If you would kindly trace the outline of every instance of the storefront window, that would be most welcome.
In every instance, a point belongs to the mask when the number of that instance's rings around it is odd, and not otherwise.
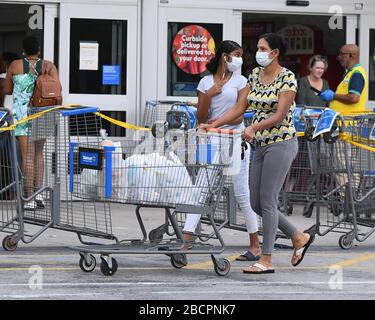
[[[297,78],[305,76],[308,72],[307,67],[309,59],[312,55],[319,54],[327,57],[329,66],[327,71],[323,77],[328,80],[331,88],[335,90],[342,77],[344,71],[337,60],[337,55],[341,46],[345,44],[346,38],[346,18],[344,17],[343,29],[337,29],[333,30],[329,28],[329,16],[315,15],[264,14],[243,13],[243,24],[242,43],[244,50],[244,62],[242,71],[243,75],[248,76],[251,71],[257,64],[255,60],[255,53],[257,50],[257,43],[259,36],[265,33],[272,32],[280,34],[286,40],[288,47],[287,54],[280,60],[281,64],[294,72]]]
[[[369,49],[370,47],[369,58],[369,94],[368,99],[371,100],[375,100],[375,29],[370,29],[369,32],[370,38],[370,42]]]
[[[215,48],[223,39],[223,24],[214,24],[189,22],[185,23],[170,22],[168,25],[168,49],[167,96],[197,96],[196,89],[199,82],[203,75],[207,72],[205,66],[208,61],[214,56]]]
[[[127,49],[127,21],[113,20],[85,19],[71,19],[70,58],[70,93],[87,94],[99,94],[126,95],[126,81],[127,67],[126,63]]]

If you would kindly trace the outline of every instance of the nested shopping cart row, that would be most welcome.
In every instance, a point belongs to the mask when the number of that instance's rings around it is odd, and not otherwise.
[[[20,152],[17,148],[17,141],[14,136],[11,113],[7,110],[2,110],[6,113],[7,123],[0,129],[0,136],[2,145],[1,162],[2,177],[0,194],[1,198],[1,213],[0,230],[10,234],[3,239],[3,248],[10,251],[15,250],[19,241],[29,244],[50,228],[54,228],[77,233],[80,241],[85,243],[83,236],[116,240],[112,232],[112,223],[108,204],[77,201],[68,190],[69,186],[70,165],[69,144],[72,141],[80,142],[99,141],[100,118],[95,115],[98,108],[67,108],[41,108],[32,111],[28,121],[28,132],[26,157],[23,161],[17,156]],[[26,225],[35,225],[35,233],[26,232]],[[73,155],[73,161],[77,161],[77,154]]]
[[[81,242],[88,246],[78,248],[81,254],[80,267],[86,271],[92,271],[96,264],[95,258],[89,252],[99,252],[102,260],[101,269],[104,274],[115,274],[117,262],[109,255],[115,253],[150,253],[165,254],[170,257],[172,265],[179,268],[186,264],[186,258],[181,252],[181,247],[184,243],[180,227],[186,214],[199,214],[211,221],[212,231],[205,236],[210,239],[218,239],[218,246],[197,242],[189,253],[211,253],[217,274],[228,274],[230,266],[229,261],[215,256],[224,250],[224,242],[213,219],[217,201],[221,197],[225,154],[222,149],[224,145],[230,150],[233,146],[233,134],[226,134],[226,143],[221,143],[223,134],[197,134],[195,130],[181,135],[180,130],[170,131],[159,140],[147,132],[138,139],[124,140],[107,145],[100,135],[101,121],[96,108],[52,108],[38,110],[38,114],[28,120],[29,132],[26,168],[21,168],[17,161],[12,161],[15,168],[20,174],[11,173],[11,183],[5,187],[4,193],[14,186],[18,187],[14,201],[7,201],[13,206],[6,217],[6,209],[2,210],[2,230],[11,233],[3,240],[3,245],[6,250],[15,250],[19,241],[30,243],[50,227],[77,233]],[[139,239],[129,241],[116,239],[112,231],[112,214],[110,204],[114,202],[135,205],[135,211],[142,233]],[[172,226],[169,239],[160,239],[156,229],[147,234],[140,213],[142,207],[165,208],[168,229]],[[114,240],[112,245],[93,244],[83,240],[82,236]],[[27,223],[41,227],[31,235],[25,231]],[[15,155],[15,146],[8,154]],[[211,139],[217,139],[218,143],[212,144]],[[176,134],[183,138],[176,141]],[[11,135],[13,130],[7,130]]]
[[[30,243],[51,227],[76,233],[84,246],[74,247],[80,254],[80,268],[85,271],[93,271],[96,266],[95,254],[100,255],[102,272],[107,275],[115,274],[118,265],[112,254],[166,254],[175,268],[180,268],[187,264],[186,254],[211,254],[216,273],[223,276],[229,272],[230,262],[218,256],[226,249],[220,232],[223,227],[246,230],[236,204],[228,171],[236,167],[231,161],[244,149],[239,132],[229,131],[198,132],[194,118],[194,107],[183,104],[163,104],[165,110],[158,109],[158,103],[152,103],[146,109],[143,125],[152,129],[136,132],[132,140],[107,141],[101,134],[102,125],[98,107],[74,107],[37,109],[38,113],[30,117],[26,167],[22,169],[17,155],[17,142],[11,129],[12,117],[5,109],[7,123],[0,132],[2,182],[0,186],[1,208],[0,230],[10,233],[2,242],[5,250],[15,250],[19,241]],[[323,236],[329,232],[344,233],[339,242],[342,248],[350,248],[354,240],[365,241],[374,231],[375,184],[374,151],[374,115],[367,114],[338,117],[328,133],[312,138],[312,134],[320,115],[316,112],[302,112],[298,116],[300,122],[296,126],[305,134],[300,137],[300,152],[286,179],[280,203],[285,208],[302,203],[307,216],[316,214],[315,230]],[[141,232],[139,239],[119,239],[113,234],[111,203],[133,204]],[[146,230],[141,214],[142,208],[161,208],[165,213],[165,222],[151,230]],[[199,215],[203,224],[199,225],[194,244],[186,244],[181,231],[188,214]],[[83,236],[113,241],[105,245],[84,241]],[[24,230],[28,224],[39,227],[32,235]]]

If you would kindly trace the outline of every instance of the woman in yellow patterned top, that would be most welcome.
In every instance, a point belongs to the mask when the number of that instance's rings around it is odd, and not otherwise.
[[[298,144],[292,116],[297,88],[297,83],[293,73],[279,64],[279,57],[285,53],[286,49],[285,43],[279,35],[270,33],[260,36],[257,46],[256,60],[261,67],[254,69],[249,78],[248,89],[249,93],[246,101],[238,101],[233,108],[210,125],[206,124],[201,127],[219,127],[237,118],[244,113],[246,108],[255,111],[252,124],[244,129],[243,136],[245,140],[251,141],[256,150],[252,161],[250,174],[251,206],[258,215],[262,216],[263,228],[263,239],[262,254],[260,260],[242,271],[246,273],[274,273],[271,256],[278,228],[291,239],[295,249],[291,262],[293,266],[297,266],[302,260],[308,248],[315,238],[314,234],[304,233],[298,230],[278,210],[278,197],[289,169],[298,152]]]

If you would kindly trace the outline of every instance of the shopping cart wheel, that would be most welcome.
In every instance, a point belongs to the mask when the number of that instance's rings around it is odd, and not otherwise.
[[[118,268],[118,266],[117,262],[114,258],[107,256],[102,256],[101,259],[102,261],[100,265],[100,269],[102,273],[106,276],[111,276],[115,274]]]
[[[92,272],[96,267],[96,259],[92,254],[88,254],[80,253],[80,258],[79,265],[82,271],[87,272]]]
[[[303,216],[307,218],[310,218],[312,215],[314,207],[314,203],[313,202],[308,204],[304,207],[303,212]]]
[[[148,236],[150,241],[150,242],[154,242],[158,243],[163,240],[163,236],[165,232],[165,225],[163,225],[159,227],[150,231]]]
[[[346,234],[344,235],[342,235],[339,239],[339,245],[342,249],[347,250],[352,248],[353,244],[353,240],[351,236]]]
[[[230,269],[230,261],[224,258],[217,258],[213,255],[211,255],[211,258],[214,265],[214,271],[220,276],[225,276],[229,273]]]
[[[218,274],[220,276],[225,276],[229,273],[230,269],[230,262],[226,259],[222,259],[222,260],[218,262],[222,265],[221,267],[217,266],[214,266],[214,269],[217,275]]]
[[[179,269],[187,265],[187,259],[185,254],[173,254],[175,255],[171,255],[170,259],[172,266],[178,269]]]
[[[13,239],[11,235],[7,235],[3,240],[2,245],[4,250],[7,251],[14,251],[16,250],[18,246],[18,242],[13,241]]]
[[[293,212],[293,204],[289,202],[286,202],[285,209],[285,213],[288,215],[286,216],[291,216]]]

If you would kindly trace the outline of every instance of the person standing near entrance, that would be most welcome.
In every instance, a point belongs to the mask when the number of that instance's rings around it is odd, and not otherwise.
[[[14,123],[24,119],[29,115],[29,108],[30,100],[33,94],[37,77],[42,71],[42,66],[48,64],[49,75],[58,81],[58,73],[56,67],[52,62],[43,60],[39,58],[40,52],[38,40],[32,36],[28,36],[23,41],[23,51],[24,58],[13,61],[8,69],[5,81],[5,94],[13,94],[13,109]],[[43,151],[45,140],[30,141],[30,122],[25,122],[16,126],[15,131],[15,135],[18,139],[21,148],[22,170],[25,180],[25,197],[29,197],[42,186],[43,182],[44,160]],[[40,193],[33,200],[26,203],[25,210],[32,210],[45,207],[44,200]]]
[[[259,38],[257,46],[256,61],[262,67],[253,70],[249,78],[250,93],[245,101],[241,100],[225,114],[211,124],[206,124],[202,127],[218,127],[235,119],[244,114],[247,107],[255,111],[252,124],[244,129],[243,137],[248,141],[252,141],[255,151],[250,171],[251,206],[258,215],[262,216],[263,226],[263,241],[261,257],[258,262],[244,269],[243,272],[251,274],[274,273],[271,256],[273,252],[278,227],[291,240],[295,249],[291,261],[293,266],[299,265],[303,259],[309,247],[314,240],[315,235],[299,231],[278,210],[278,197],[291,164],[297,153],[298,147],[292,112],[295,104],[294,100],[297,89],[296,79],[293,73],[279,64],[279,59],[286,51],[286,44],[278,34],[268,33]]]
[[[347,44],[340,48],[338,59],[342,67],[346,69],[346,72],[343,79],[338,86],[335,93],[330,89],[323,91],[320,95],[321,99],[328,102],[330,108],[342,114],[356,112],[362,112],[366,111],[367,93],[368,89],[367,76],[366,72],[359,62],[360,51],[358,46],[354,44]]]
[[[6,75],[8,69],[11,63],[15,60],[19,59],[18,55],[14,53],[10,52],[3,52],[3,53],[0,58],[0,70],[1,68],[0,75],[0,106],[3,106],[11,111],[13,110],[13,97],[10,95],[6,95],[4,90]]]
[[[298,82],[298,88],[296,98],[296,103],[300,105],[308,106],[321,107],[327,107],[328,103],[322,100],[317,93],[316,90],[322,92],[329,89],[328,81],[322,78],[323,74],[327,71],[328,67],[328,63],[326,59],[319,55],[315,55],[310,58],[308,65],[308,75],[299,79]],[[315,90],[311,89],[314,88]]]
[[[5,82],[7,71],[11,63],[15,60],[19,59],[18,55],[14,53],[10,52],[3,52],[0,58],[0,107],[4,107],[12,112],[13,110],[13,96],[5,94]],[[18,165],[21,165],[20,149],[18,141],[16,141],[16,150],[13,150],[11,143],[10,132],[5,132],[1,135],[6,136],[0,145],[0,154],[8,154],[7,158],[13,161],[13,152],[16,152],[17,159]],[[13,185],[10,190],[10,199],[16,198],[16,187],[17,186]],[[12,182],[14,178],[12,171],[9,172]],[[4,145],[7,148],[3,148]],[[5,173],[0,173],[1,175]]]

